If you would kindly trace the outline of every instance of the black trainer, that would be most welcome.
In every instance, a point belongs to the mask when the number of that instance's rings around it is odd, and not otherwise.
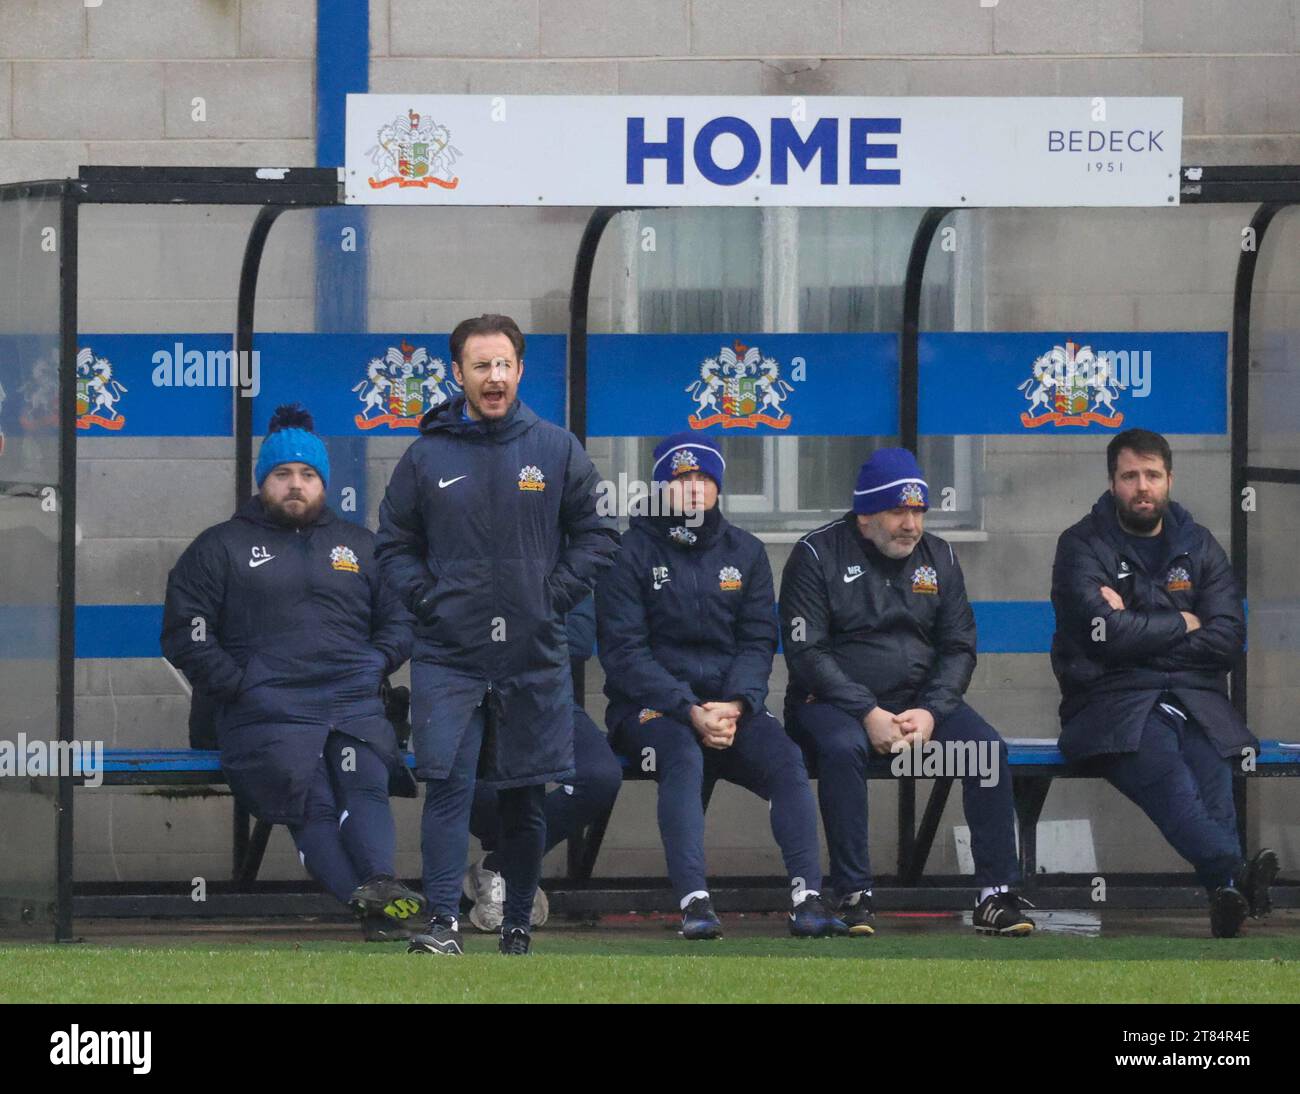
[[[875,934],[874,921],[874,909],[871,895],[865,891],[850,894],[841,900],[835,916],[846,925],[849,937],[869,937]]]
[[[1210,895],[1210,920],[1212,935],[1217,938],[1231,938],[1238,936],[1242,924],[1249,913],[1249,904],[1246,897],[1235,886],[1223,886],[1214,890]]]
[[[991,894],[978,904],[973,914],[973,925],[977,933],[981,933],[1009,937],[1023,937],[1033,932],[1036,926],[1033,920],[1023,913],[1023,909],[1034,907],[1031,903],[1018,893],[1010,891],[1004,892],[999,891]]]
[[[817,938],[847,936],[849,932],[847,924],[827,907],[819,893],[806,896],[789,914],[788,925],[790,934],[795,937]]]
[[[382,915],[397,924],[420,919],[425,909],[426,903],[423,895],[411,889],[390,875],[379,875],[357,887],[350,895],[349,906],[360,919],[373,915]]]
[[[714,940],[722,937],[722,926],[719,918],[712,907],[711,900],[707,896],[693,898],[684,909],[681,932],[682,937],[688,940]]]
[[[417,953],[460,956],[464,954],[457,919],[439,916],[431,919],[425,931],[411,936],[407,953]]]
[[[503,928],[499,943],[499,952],[504,955],[516,956],[529,955],[531,942],[531,934],[523,928],[516,927],[507,929]]]
[[[1250,917],[1257,919],[1267,916],[1271,910],[1271,896],[1269,890],[1279,871],[1279,860],[1275,851],[1266,848],[1261,850],[1246,864],[1238,887],[1248,903]]]

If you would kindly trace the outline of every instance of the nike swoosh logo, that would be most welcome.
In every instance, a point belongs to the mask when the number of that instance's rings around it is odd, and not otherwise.
[[[654,590],[658,591],[662,588],[664,584],[669,582],[665,582],[661,583],[657,582],[653,586]]]
[[[271,556],[263,558],[249,560],[249,568],[256,568],[272,560],[278,556]]]
[[[844,583],[851,583],[859,578],[865,576],[865,571],[852,575],[844,574],[843,579]]]
[[[445,488],[467,477],[467,475],[462,475],[455,478],[448,480],[439,479],[439,488]]]

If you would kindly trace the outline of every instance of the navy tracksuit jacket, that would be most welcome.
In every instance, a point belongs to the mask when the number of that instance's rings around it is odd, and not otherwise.
[[[381,681],[408,659],[411,646],[411,618],[382,582],[374,553],[374,534],[364,527],[339,519],[327,505],[313,524],[298,530],[273,522],[255,495],[232,518],[201,533],[180,558],[168,578],[161,645],[166,658],[215,703],[220,760],[234,793],[253,815],[273,823],[300,824],[306,794],[330,731],[338,731],[369,743],[387,762],[398,785],[405,771],[380,696]]]

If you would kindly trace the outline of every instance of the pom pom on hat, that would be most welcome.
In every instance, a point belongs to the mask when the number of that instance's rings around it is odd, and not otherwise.
[[[323,441],[313,432],[314,422],[311,414],[299,404],[286,404],[277,407],[270,421],[268,434],[261,447],[255,469],[255,479],[260,490],[266,477],[277,465],[293,462],[305,463],[316,470],[323,482],[328,483],[330,470],[328,455]]]

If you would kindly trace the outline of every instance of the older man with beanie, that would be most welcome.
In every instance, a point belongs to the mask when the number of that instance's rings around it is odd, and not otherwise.
[[[325,445],[313,431],[311,415],[298,407],[281,406],[274,414],[254,470],[259,490],[231,519],[206,530],[185,550],[168,577],[161,644],[165,655],[214,706],[221,765],[236,799],[257,819],[288,826],[307,871],[363,919],[369,939],[404,938],[403,924],[423,911],[423,897],[394,879],[395,833],[389,790],[414,797],[414,787],[380,696],[385,677],[406,662],[412,642],[410,617],[381,582],[370,530],[338,518],[324,500],[330,469]]]
[[[616,521],[597,512],[598,473],[576,436],[538,417],[517,395],[524,372],[525,336],[508,316],[487,314],[460,322],[449,337],[453,373],[464,394],[427,412],[392,476],[381,506],[377,549],[386,577],[417,619],[412,662],[412,738],[419,777],[427,784],[421,825],[425,894],[431,906],[428,927],[411,940],[411,953],[462,955],[458,913],[476,783],[481,780],[497,790],[499,871],[506,885],[499,949],[505,955],[526,956],[531,946],[530,920],[547,837],[545,786],[575,776],[573,694],[564,616],[586,598],[619,546]]]
[[[777,638],[772,576],[764,547],[755,536],[728,523],[718,507],[726,463],[712,439],[684,432],[663,440],[655,449],[651,479],[667,503],[648,515],[633,515],[618,559],[597,588],[598,645],[609,701],[606,720],[616,746],[658,781],[658,819],[672,885],[683,914],[682,935],[689,940],[719,938],[722,929],[709,895],[704,862],[704,791],[721,777],[769,800],[772,831],[783,857],[791,888],[790,933],[801,938],[848,933],[823,903],[815,806],[802,755],[764,704]]]
[[[982,888],[972,920],[977,931],[1006,936],[1030,934],[1035,925],[1021,910],[1028,904],[1012,889],[1020,880],[1014,829],[1014,799],[1005,745],[996,730],[963,700],[976,662],[976,628],[959,564],[949,543],[923,530],[929,487],[913,454],[902,447],[877,450],[860,469],[850,513],[805,535],[796,545],[784,569],[779,605],[789,679],[785,710],[787,727],[815,760],[834,886],[841,899],[839,912],[855,936],[873,934],[872,874],[868,856],[867,765],[872,753],[886,755],[932,742],[970,744],[989,761],[949,772],[962,778],[964,810],[971,832],[976,884]]]

